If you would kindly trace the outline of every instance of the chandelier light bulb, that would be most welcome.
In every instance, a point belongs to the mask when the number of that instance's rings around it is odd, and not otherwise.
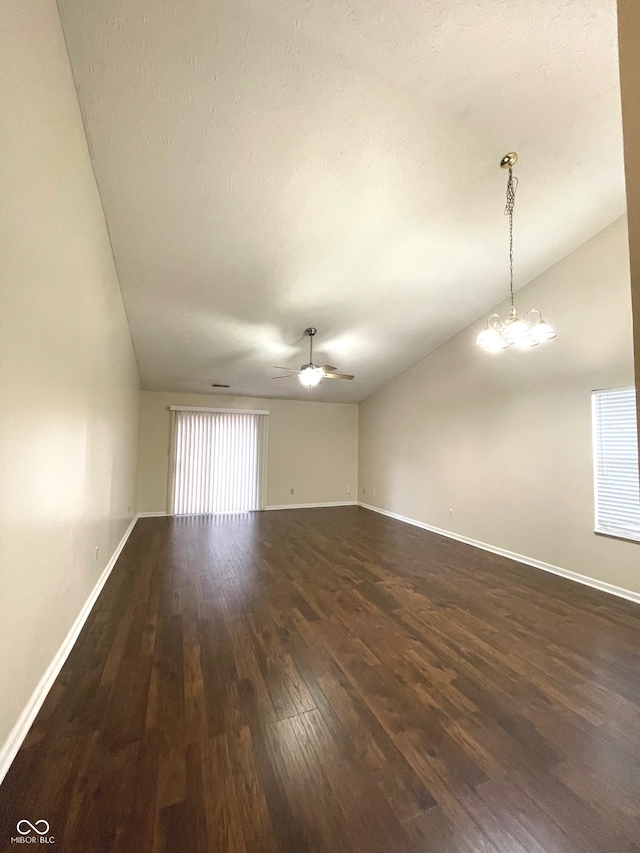
[[[479,333],[476,342],[479,346],[486,347],[490,346],[493,341],[499,337],[498,333],[493,329],[486,327]]]
[[[497,330],[494,328],[488,326],[479,333],[476,343],[488,351],[496,351],[505,348],[507,345]]]
[[[499,340],[492,342],[484,347],[485,352],[496,352],[500,351],[508,346],[508,344],[498,336]]]
[[[544,320],[540,320],[533,328],[530,335],[538,342],[543,342],[554,338],[556,334],[552,327]]]
[[[532,336],[528,334],[528,335],[519,339],[512,344],[513,347],[517,349],[525,349],[533,347],[538,345],[539,341],[535,340]]]
[[[509,320],[505,325],[502,333],[504,338],[509,342],[515,345],[517,345],[521,340],[529,337],[531,333],[530,328],[527,323],[520,319],[516,315],[514,318]]]
[[[554,338],[556,334],[552,327],[544,320],[538,309],[529,309],[521,319],[517,313],[514,301],[513,242],[513,219],[517,181],[513,175],[513,167],[519,158],[516,152],[509,152],[500,162],[501,168],[508,169],[505,215],[509,217],[509,255],[510,277],[510,307],[509,316],[504,320],[497,314],[492,314],[487,321],[487,327],[477,335],[476,343],[487,352],[498,351],[506,348],[527,349]],[[534,323],[529,316],[533,314],[537,315],[537,320],[533,317]]]

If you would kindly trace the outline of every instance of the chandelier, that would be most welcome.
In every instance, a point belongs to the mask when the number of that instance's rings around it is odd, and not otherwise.
[[[534,308],[529,310],[520,318],[517,312],[514,301],[513,246],[513,218],[516,192],[518,181],[513,176],[513,168],[518,158],[517,153],[512,152],[504,156],[500,163],[501,168],[508,169],[505,215],[509,218],[510,299],[510,309],[508,317],[504,319],[495,313],[489,316],[486,327],[479,333],[476,343],[488,352],[495,352],[507,348],[528,349],[557,336],[552,328],[543,318],[539,310]]]

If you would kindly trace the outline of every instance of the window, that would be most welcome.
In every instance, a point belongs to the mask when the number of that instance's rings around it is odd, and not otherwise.
[[[635,391],[632,387],[592,392],[595,494],[595,530],[602,533],[640,541],[640,487],[638,465],[638,441]]]
[[[171,508],[173,514],[198,514],[245,512],[264,508],[264,502],[267,413],[229,411],[185,410],[174,410],[173,462],[171,482]]]

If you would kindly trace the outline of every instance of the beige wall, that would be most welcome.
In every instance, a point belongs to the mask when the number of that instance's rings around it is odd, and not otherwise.
[[[133,512],[137,440],[138,376],[101,205],[92,170],[68,60],[54,0],[4,0],[0,5],[0,276],[2,280],[0,298],[0,743],[1,747],[74,622],[129,523]]]
[[[640,400],[640,2],[636,0],[618,0],[618,20],[620,68],[627,196],[627,205],[629,224],[629,238],[635,346],[635,368],[637,395]],[[640,406],[639,408],[639,435],[640,433]]]
[[[629,385],[633,381],[631,316],[626,221],[622,218],[516,294],[518,306],[539,308],[558,331],[557,339],[530,351],[486,354],[474,344],[485,318],[466,329],[361,404],[359,456],[360,500],[431,525],[640,593],[640,544],[594,535],[590,393],[594,389]]]
[[[267,506],[357,501],[357,469],[358,405],[235,397],[224,395],[204,395],[144,391],[141,398],[138,491],[138,511],[143,512],[164,512],[167,508],[168,457],[170,440],[170,405],[269,410],[269,433],[267,487]]]

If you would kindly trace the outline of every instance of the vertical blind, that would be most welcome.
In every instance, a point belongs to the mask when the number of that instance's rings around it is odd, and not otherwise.
[[[640,486],[638,464],[638,439],[635,389],[625,388],[592,392],[593,414],[594,467],[595,483],[595,531],[632,539],[640,540]]]
[[[263,508],[264,470],[266,443],[267,415],[258,414],[199,411],[175,411],[173,451],[172,514],[199,514],[244,512]]]

